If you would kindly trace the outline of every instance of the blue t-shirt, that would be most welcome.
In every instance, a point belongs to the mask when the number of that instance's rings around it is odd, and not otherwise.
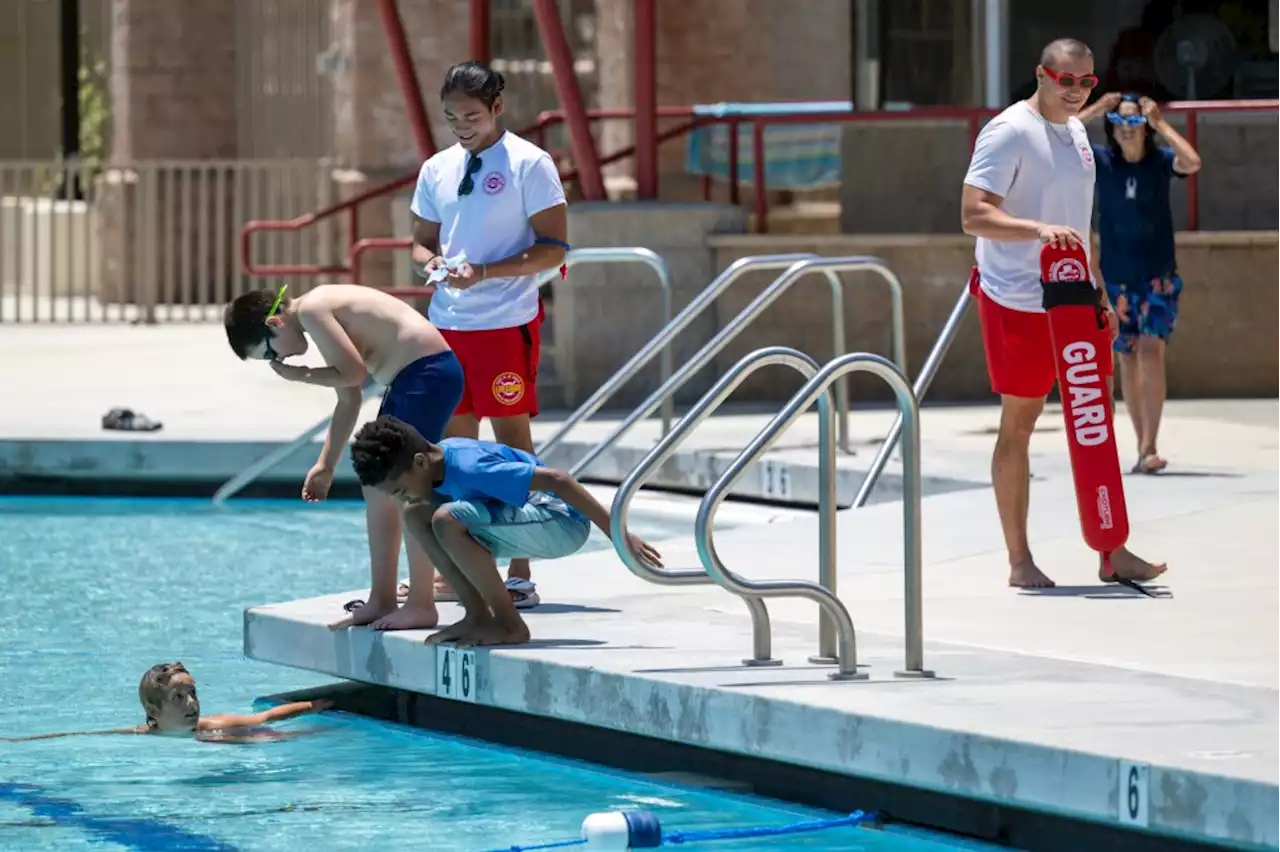
[[[1130,162],[1106,145],[1094,145],[1093,150],[1096,162],[1096,195],[1099,203],[1100,271],[1107,285],[1138,285],[1174,274],[1176,270],[1173,223],[1170,202],[1170,183],[1173,176],[1183,177],[1173,170],[1174,154],[1171,148],[1162,147],[1138,162]]]
[[[439,442],[444,451],[444,476],[441,484],[435,488],[436,493],[450,500],[465,500],[487,505],[496,503],[519,508],[527,504],[553,506],[575,518],[583,518],[582,514],[555,495],[529,489],[535,468],[546,465],[529,452],[492,442],[465,438],[449,438]]]
[[[448,438],[439,442],[444,451],[444,475],[442,483],[434,489],[437,493],[453,500],[494,500],[504,504],[519,507],[529,501],[530,485],[535,468],[544,464],[528,452],[497,443],[467,438]]]

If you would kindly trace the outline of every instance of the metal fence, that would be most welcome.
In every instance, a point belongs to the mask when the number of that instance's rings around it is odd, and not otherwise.
[[[0,324],[42,322],[206,321],[216,319],[222,304],[247,289],[280,285],[281,281],[246,276],[242,271],[237,231],[246,220],[285,218],[336,202],[338,196],[331,163],[312,159],[289,160],[155,161],[132,163],[103,170],[48,161],[0,162]],[[323,223],[303,234],[265,235],[255,247],[256,254],[267,262],[284,264],[340,257],[342,234]],[[293,279],[291,284],[303,291],[324,281]],[[82,198],[67,189],[79,183]]]

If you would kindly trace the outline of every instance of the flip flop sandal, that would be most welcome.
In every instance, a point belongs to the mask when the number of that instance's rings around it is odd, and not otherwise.
[[[153,421],[144,415],[127,408],[114,408],[102,417],[101,422],[103,430],[116,431],[129,431],[148,432],[157,431],[163,428],[163,424],[158,421]]]
[[[366,601],[359,599],[354,599],[347,602],[343,605],[344,610],[349,613],[365,605]]]
[[[1159,458],[1158,454],[1154,453],[1150,453],[1141,457],[1134,467],[1131,472],[1135,474],[1148,475],[1157,475],[1167,467],[1167,462],[1160,465],[1152,465],[1147,463],[1151,460]]]

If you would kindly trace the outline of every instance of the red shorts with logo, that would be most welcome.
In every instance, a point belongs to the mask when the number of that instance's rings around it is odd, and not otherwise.
[[[1047,313],[1039,312],[1034,313],[1010,309],[995,302],[975,284],[970,288],[977,300],[984,350],[992,389],[996,394],[1028,398],[1044,398],[1052,391],[1057,379],[1056,365]],[[1099,353],[1108,353],[1112,350],[1109,328],[1099,331]],[[1105,375],[1112,375],[1112,358],[1100,358]]]
[[[461,364],[465,381],[464,391],[455,414],[474,414],[478,419],[538,414],[536,387],[541,342],[540,331],[545,314],[540,300],[538,315],[526,325],[500,329],[467,331],[439,329]]]

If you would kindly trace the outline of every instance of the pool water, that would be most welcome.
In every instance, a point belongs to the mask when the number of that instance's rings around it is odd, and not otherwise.
[[[486,850],[575,838],[584,815],[597,811],[642,806],[658,811],[668,831],[767,825],[814,818],[816,813],[775,802],[653,782],[576,763],[335,713],[293,719],[280,727],[308,732],[291,740],[246,746],[204,744],[181,738],[117,736],[74,737],[0,745],[0,849],[280,850],[285,849]],[[204,713],[247,712],[260,695],[330,683],[330,678],[246,660],[242,654],[242,612],[248,606],[366,587],[367,557],[362,507],[357,501],[312,505],[282,501],[241,501],[219,509],[202,500],[39,498],[0,498],[0,737],[130,726],[143,722],[136,691],[141,672],[156,662],[181,660],[196,677]],[[877,832],[847,828],[785,838],[696,844],[689,848],[895,850],[959,848]],[[637,532],[657,541],[689,525],[632,517]],[[610,546],[599,534],[587,546]]]

